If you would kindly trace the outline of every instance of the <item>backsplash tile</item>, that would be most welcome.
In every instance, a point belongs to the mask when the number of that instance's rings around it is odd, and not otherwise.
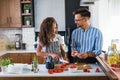
[[[22,42],[25,43],[26,43],[26,49],[29,50],[33,50],[34,49],[33,44],[35,41],[35,35],[34,28],[0,28],[0,38],[1,36],[7,39],[7,43],[15,43],[15,34],[22,34]]]
[[[22,32],[20,28],[0,28],[0,36],[5,36],[3,37],[7,38],[7,42],[10,43],[16,42],[15,41],[15,34],[21,34]]]
[[[29,50],[33,50],[34,48],[33,42],[34,44],[35,40],[35,35],[34,28],[22,28],[23,39],[23,43],[26,43],[26,49]]]

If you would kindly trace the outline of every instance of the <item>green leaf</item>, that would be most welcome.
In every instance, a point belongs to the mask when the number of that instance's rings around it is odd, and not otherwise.
[[[7,65],[12,64],[11,59],[9,58],[3,58],[5,59],[1,58],[0,61],[0,66],[9,66]]]

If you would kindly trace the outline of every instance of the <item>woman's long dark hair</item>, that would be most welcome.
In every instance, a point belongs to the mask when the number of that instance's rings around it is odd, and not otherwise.
[[[50,43],[51,34],[53,30],[52,31],[53,27],[52,29],[53,23],[56,23],[56,27],[57,25],[57,24],[56,20],[52,17],[48,17],[46,18],[45,18],[41,24],[40,29],[39,36],[39,40],[41,44],[42,42],[42,45],[47,47],[51,44]]]

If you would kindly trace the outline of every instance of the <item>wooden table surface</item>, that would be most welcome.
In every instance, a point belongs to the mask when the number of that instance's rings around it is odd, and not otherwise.
[[[110,67],[104,57],[104,54],[101,54],[100,57],[101,61],[107,66],[108,70],[111,70],[109,71],[113,74],[109,76],[113,76],[113,78],[117,78],[114,80],[120,80],[120,68],[119,70],[115,70]],[[111,78],[111,80],[112,80],[112,79]]]

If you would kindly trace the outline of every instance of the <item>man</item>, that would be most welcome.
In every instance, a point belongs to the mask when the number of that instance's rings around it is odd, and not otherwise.
[[[71,50],[72,50],[71,54],[73,58],[74,56],[75,62],[88,63],[94,63],[96,62],[96,58],[95,57],[101,54],[102,50],[102,45],[103,41],[102,34],[100,30],[94,27],[89,24],[89,20],[91,16],[91,13],[86,9],[77,9],[77,10],[73,12],[75,20],[75,24],[76,24],[78,28],[73,31],[72,33],[71,44]]]

